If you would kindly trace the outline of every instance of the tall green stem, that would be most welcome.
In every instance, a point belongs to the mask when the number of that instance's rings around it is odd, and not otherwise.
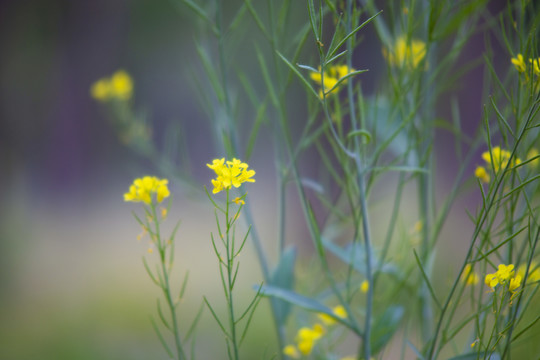
[[[367,293],[366,312],[364,325],[363,342],[363,353],[365,359],[371,359],[371,321],[373,305],[373,293],[374,289],[372,267],[371,234],[365,188],[365,172],[361,154],[362,151],[358,137],[354,137],[354,158],[357,169],[358,183],[362,221],[362,229],[365,247],[366,271],[366,277],[370,285]],[[358,123],[357,121],[352,81],[348,81],[347,86],[348,101],[349,105],[351,123],[354,131],[358,130]],[[346,57],[348,69],[352,69],[352,56],[354,49],[353,37],[350,37],[346,43],[347,52]],[[346,34],[352,32],[352,0],[347,0]]]
[[[166,245],[162,242],[160,234],[159,218],[157,216],[155,204],[151,203],[151,210],[155,225],[155,232],[157,239],[161,265],[161,269],[163,277],[162,289],[170,311],[173,328],[172,330],[174,337],[177,356],[179,360],[187,359],[182,347],[179,331],[176,313],[176,308],[171,294],[168,271],[166,267]]]
[[[227,263],[228,300],[229,322],[231,334],[231,340],[233,348],[234,359],[239,360],[238,351],[238,347],[236,335],[236,323],[234,314],[233,297],[233,287],[234,257],[235,253],[234,244],[234,236],[231,243],[230,231],[232,222],[229,218],[229,207],[230,203],[229,198],[229,188],[226,191],[226,209],[225,213],[226,223],[226,241]]]

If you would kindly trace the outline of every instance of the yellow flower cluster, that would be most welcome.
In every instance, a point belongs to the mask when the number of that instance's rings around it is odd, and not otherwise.
[[[298,330],[295,340],[297,345],[288,345],[284,347],[283,354],[295,359],[299,359],[302,355],[306,356],[310,354],[317,343],[327,331],[322,324],[316,323],[312,328],[308,327],[303,327]],[[333,308],[332,310],[335,316],[344,319],[348,316],[344,307],[340,305]],[[336,320],[327,314],[319,314],[318,316],[325,325],[330,326],[336,323]]]
[[[91,86],[90,91],[91,96],[98,101],[121,100],[125,101],[131,98],[133,90],[133,81],[129,74],[123,70],[117,70],[109,79],[108,77],[99,79]]]
[[[518,72],[527,74],[528,73],[527,66],[524,59],[522,54],[518,54],[515,58],[511,58],[511,62],[514,66]],[[540,76],[540,58],[535,59],[529,58],[529,64],[531,65],[534,75],[539,76]]]
[[[508,288],[510,292],[515,293],[521,285],[522,276],[518,275],[514,276],[514,265],[512,264],[507,265],[499,264],[497,272],[490,274],[485,275],[485,284],[489,286],[493,289],[499,284],[503,285],[508,284]]]
[[[487,169],[491,169],[495,173],[499,172],[502,169],[506,168],[510,159],[511,153],[507,150],[501,149],[498,145],[497,147],[493,147],[491,152],[487,151],[482,154],[482,158],[485,162],[486,166],[478,166],[475,171],[475,176],[485,183],[489,183],[491,178],[489,173]],[[521,163],[521,160],[519,158],[515,157],[509,166],[513,167]]]
[[[323,89],[319,90],[319,97],[322,99],[324,95],[328,95],[332,93],[337,93],[340,87],[335,87],[339,80],[344,77],[350,73],[356,70],[345,65],[336,65],[327,67],[323,74],[324,76],[324,80],[321,75],[321,69],[319,65],[318,72],[312,72],[310,75],[311,79],[322,87]],[[344,80],[341,84],[345,85],[348,80]],[[324,88],[324,94],[322,93]]]
[[[225,161],[225,157],[221,159],[214,159],[212,164],[207,164],[208,167],[213,170],[217,176],[216,179],[212,179],[212,185],[214,186],[213,193],[215,194],[225,189],[229,189],[233,186],[237,188],[244,182],[255,182],[255,179],[251,178],[255,175],[255,170],[248,170],[248,165],[235,158],[231,161]]]
[[[467,264],[465,267],[463,272],[461,276],[461,281],[466,283],[465,284],[469,286],[478,284],[478,283],[480,279],[479,275],[475,272],[473,270],[470,264]]]
[[[147,204],[152,204],[152,194],[156,194],[157,203],[162,202],[164,198],[170,197],[170,192],[168,188],[168,179],[160,179],[156,177],[146,176],[144,177],[135,179],[128,192],[124,194],[124,201],[139,202],[143,202]]]
[[[391,49],[387,49],[383,48],[383,55],[391,65],[410,70],[416,69],[420,65],[426,54],[426,45],[423,41],[415,39],[408,40],[405,36],[402,35],[397,38]]]

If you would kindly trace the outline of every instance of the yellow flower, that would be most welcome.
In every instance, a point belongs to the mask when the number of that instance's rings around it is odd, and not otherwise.
[[[92,97],[97,100],[102,101],[107,100],[110,96],[110,90],[109,83],[107,79],[100,79],[97,81],[91,86],[90,91]]]
[[[526,65],[523,58],[522,54],[518,54],[516,58],[511,58],[511,61],[513,65],[514,65],[518,72],[522,73],[526,72]]]
[[[367,293],[369,289],[369,282],[366,280],[364,280],[361,284],[360,289],[363,293]]]
[[[324,84],[319,92],[319,95],[321,99],[326,95],[337,92],[342,84],[347,84],[348,79],[344,80],[338,87],[334,88],[334,86],[338,83],[340,79],[344,77],[350,73],[356,70],[345,65],[336,65],[327,67],[324,73]],[[323,81],[321,74],[321,69],[322,68],[318,67],[319,72],[311,72],[310,76],[313,81],[320,85]],[[324,94],[322,93],[324,88]]]
[[[489,182],[491,178],[487,170],[489,169],[496,173],[503,169],[507,167],[511,168],[520,164],[522,160],[517,157],[513,158],[512,162],[509,162],[511,156],[511,152],[496,146],[491,149],[491,153],[489,150],[482,153],[482,158],[486,164],[485,167],[481,166],[478,166],[475,171],[475,176],[483,182]]]
[[[512,264],[507,265],[501,264],[498,267],[498,272],[497,270],[496,274],[498,278],[501,283],[504,282],[513,276],[514,272],[514,265]]]
[[[487,274],[485,277],[485,284],[489,286],[493,289],[498,285],[499,281],[496,275],[497,274]]]
[[[517,276],[511,279],[509,283],[509,291],[513,293],[514,294],[519,290],[517,290],[521,285],[521,280],[522,280],[521,276],[517,275]]]
[[[161,215],[164,220],[167,216],[168,212],[167,208],[162,208],[161,211]]]
[[[344,319],[348,318],[347,317],[347,313],[344,307],[340,305],[338,305],[332,309],[333,314],[337,317]],[[322,313],[317,315],[323,323],[328,326],[332,325],[336,323],[336,320],[332,317],[326,314]]]
[[[540,280],[540,268],[536,262],[532,261],[530,265],[529,274],[528,272],[527,282],[535,282]],[[523,278],[524,280],[527,267],[527,264],[523,264],[518,267],[516,278],[518,275],[522,280]]]
[[[532,148],[528,151],[527,155],[527,159],[529,160],[538,156],[539,155],[540,155],[539,151],[535,148]],[[533,169],[536,169],[540,163],[540,158],[536,158],[538,159],[533,160],[527,164]]]
[[[255,170],[248,170],[248,165],[235,158],[231,161],[227,161],[224,158],[220,159],[214,159],[212,164],[207,164],[208,167],[213,170],[217,176],[216,179],[211,180],[213,187],[214,185],[213,193],[215,194],[225,189],[229,189],[233,186],[237,188],[244,182],[255,182],[255,179],[251,178],[255,175]]]
[[[244,205],[245,203],[246,202],[242,199],[238,197],[236,197],[236,198],[232,200],[232,201],[238,205]]]
[[[482,166],[477,166],[476,170],[475,171],[475,177],[477,177],[480,181],[485,183],[489,183],[490,179],[490,175],[487,173],[486,169]]]
[[[426,54],[426,45],[423,41],[415,39],[408,40],[405,36],[402,35],[397,38],[391,49],[383,49],[383,55],[391,65],[410,70],[417,68],[424,58]]]
[[[512,264],[507,265],[499,264],[497,272],[491,274],[487,274],[485,278],[485,283],[493,289],[499,284],[504,284],[509,283],[514,289],[520,285],[521,281],[521,276],[515,277],[517,278],[512,278],[514,274],[514,265]]]
[[[297,348],[293,345],[287,345],[283,350],[283,354],[290,357],[295,359],[299,359],[300,358],[300,354]]]
[[[319,324],[314,324],[313,328],[305,327],[300,328],[297,333],[296,340],[299,351],[304,355],[309,355],[312,351],[313,348],[317,342],[322,336],[324,333],[324,328]]]
[[[468,285],[474,285],[478,284],[479,280],[479,275],[475,272],[472,269],[471,265],[467,264],[465,267],[463,272],[461,276],[461,281],[465,282],[467,286]]]
[[[124,194],[124,201],[139,202],[143,202],[147,204],[152,204],[152,194],[156,194],[156,199],[158,203],[162,202],[164,198],[170,197],[170,192],[167,185],[169,180],[165,179],[160,179],[156,177],[147,176],[135,179],[128,192]]]
[[[540,58],[536,58],[538,59],[529,59],[529,63],[531,63],[533,67],[533,71],[536,76],[540,76]]]
[[[131,78],[127,72],[123,70],[117,70],[112,76],[110,82],[111,90],[113,97],[123,100],[127,100],[131,98],[133,87],[133,83]]]
[[[115,99],[125,101],[131,98],[133,90],[133,82],[129,74],[123,70],[118,70],[109,78],[103,78],[98,80],[91,86],[90,91],[92,97],[99,101],[107,101]]]

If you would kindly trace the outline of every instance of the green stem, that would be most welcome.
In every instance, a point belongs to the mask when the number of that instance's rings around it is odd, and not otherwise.
[[[187,359],[182,347],[179,331],[176,313],[176,308],[171,295],[168,271],[166,267],[166,256],[165,256],[167,244],[162,242],[160,234],[159,219],[157,215],[155,204],[152,201],[151,206],[151,210],[155,225],[155,232],[157,239],[157,244],[159,252],[164,284],[162,288],[171,314],[173,328],[173,332],[178,360]]]
[[[229,220],[229,209],[230,205],[229,196],[229,189],[226,189],[226,241],[227,263],[228,299],[228,305],[229,317],[231,336],[231,340],[233,347],[234,360],[239,360],[238,352],[238,348],[236,336],[236,328],[234,312],[233,299],[233,278],[232,278],[234,270],[234,255],[235,251],[234,246],[234,237],[231,244],[230,232],[232,221]]]
[[[362,228],[365,246],[366,268],[366,275],[369,285],[367,296],[366,313],[365,318],[363,340],[364,359],[371,359],[371,320],[373,308],[373,296],[374,288],[372,268],[372,258],[370,224],[368,215],[368,211],[365,188],[365,173],[361,156],[362,151],[358,137],[354,137],[354,144],[355,151],[354,158],[357,169],[361,212],[362,216]],[[353,131],[358,130],[358,125],[355,106],[352,79],[347,84],[347,88],[349,108],[350,115]],[[346,57],[348,69],[352,69],[352,55],[354,48],[353,37],[350,37],[346,43],[347,52]],[[346,32],[350,33],[352,29],[351,16],[352,18],[352,0],[347,0],[347,13]]]

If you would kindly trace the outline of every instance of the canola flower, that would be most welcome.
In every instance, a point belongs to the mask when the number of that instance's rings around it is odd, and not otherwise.
[[[155,194],[156,203],[161,203],[166,198],[170,196],[170,192],[168,188],[168,179],[161,179],[151,176],[144,176],[144,177],[135,179],[128,192],[124,194],[124,201],[129,202],[143,202],[149,205],[152,203],[152,195]]]
[[[340,305],[336,306],[336,307],[332,308],[332,313],[337,317],[344,319],[346,319],[348,315],[344,307]],[[328,326],[332,325],[336,323],[336,320],[332,317],[326,314],[322,313],[318,315],[319,319],[326,325]]]
[[[366,293],[369,291],[369,281],[367,280],[365,280],[361,283],[360,288],[361,292],[365,294]]]
[[[306,356],[311,354],[315,346],[318,342],[325,334],[327,329],[322,325],[331,326],[337,322],[335,318],[327,314],[321,313],[317,315],[323,324],[316,323],[311,327],[303,327],[298,330],[295,339],[296,344],[289,344],[283,348],[283,354],[295,359],[299,359],[302,355]],[[332,313],[337,317],[345,320],[348,316],[347,312],[343,306],[339,305],[332,308]]]
[[[117,70],[112,76],[99,79],[91,86],[90,91],[91,96],[98,101],[105,102],[112,100],[118,100],[127,101],[132,97],[133,89],[133,81],[130,75],[125,70]]]
[[[518,54],[515,58],[511,58],[511,62],[514,66],[518,72],[523,73],[527,72],[526,71],[526,64],[525,62],[522,54]]]
[[[499,264],[497,272],[485,275],[485,284],[491,287],[493,291],[499,284],[504,285],[508,285],[508,289],[512,294],[516,293],[521,284],[522,277],[519,275],[514,276],[514,265],[512,264],[507,265]]]
[[[237,188],[241,186],[242,183],[247,182],[255,182],[255,179],[251,178],[255,175],[255,170],[248,170],[248,165],[235,158],[231,161],[225,161],[225,157],[221,159],[214,159],[212,163],[206,165],[216,173],[216,178],[211,180],[214,187],[212,192],[215,194],[223,190],[228,190],[233,186]],[[238,204],[244,201],[238,198],[238,199],[232,200]]]
[[[465,267],[461,276],[461,281],[465,283],[468,286],[475,285],[479,283],[480,279],[479,275],[475,272],[473,270],[471,265],[467,264]]]
[[[535,81],[536,87],[540,82],[540,58],[528,58],[528,66],[522,54],[518,53],[516,57],[511,58],[511,62],[514,66],[518,73],[523,74],[526,84],[529,80],[529,76],[532,72],[532,76],[536,77],[536,83]]]
[[[296,345],[291,344],[284,347],[283,353],[288,356],[295,359],[299,359],[302,355],[306,356],[310,354],[320,338],[324,335],[325,331],[321,324],[316,324],[311,328],[307,327],[303,327],[298,330],[295,340],[296,341]]]
[[[529,271],[527,279],[527,283],[532,282],[536,282],[540,280],[540,267],[537,262],[533,261],[532,261],[530,265]],[[526,278],[525,277],[526,272],[527,268],[527,264],[523,264],[518,267],[516,274],[517,273],[516,277],[519,277],[518,276],[522,279]]]
[[[528,151],[527,156],[527,160],[534,159],[532,158],[536,158],[536,159],[533,160],[528,163],[529,167],[534,170],[537,169],[540,164],[540,158],[537,158],[536,157],[539,155],[540,155],[539,151],[535,148],[532,148]]]
[[[523,55],[520,52],[516,57],[512,58],[511,57],[511,62],[519,73],[523,73],[527,74],[528,73],[527,64],[524,59]],[[540,58],[535,59],[533,58],[529,58],[528,61],[532,69],[533,74],[537,76],[540,76]]]
[[[515,157],[510,163],[511,152],[497,146],[492,148],[492,151],[486,151],[482,154],[482,158],[485,162],[485,166],[477,166],[475,171],[475,175],[480,181],[485,183],[489,183],[491,179],[490,173],[487,171],[490,170],[495,173],[498,173],[499,171],[504,169],[508,166],[513,167],[521,163],[521,159]]]
[[[319,96],[322,100],[325,95],[329,95],[332,93],[337,93],[341,85],[345,85],[349,79],[344,80],[339,86],[335,87],[339,80],[349,74],[356,70],[345,65],[336,65],[334,66],[328,66],[323,73],[324,79],[321,75],[321,67],[318,68],[319,72],[311,72],[310,76],[312,80],[321,86],[323,88],[319,92]]]
[[[426,56],[426,45],[423,41],[416,39],[412,39],[408,40],[405,36],[401,35],[395,41],[390,49],[382,48],[383,55],[390,65],[405,69],[412,70],[417,69]]]

